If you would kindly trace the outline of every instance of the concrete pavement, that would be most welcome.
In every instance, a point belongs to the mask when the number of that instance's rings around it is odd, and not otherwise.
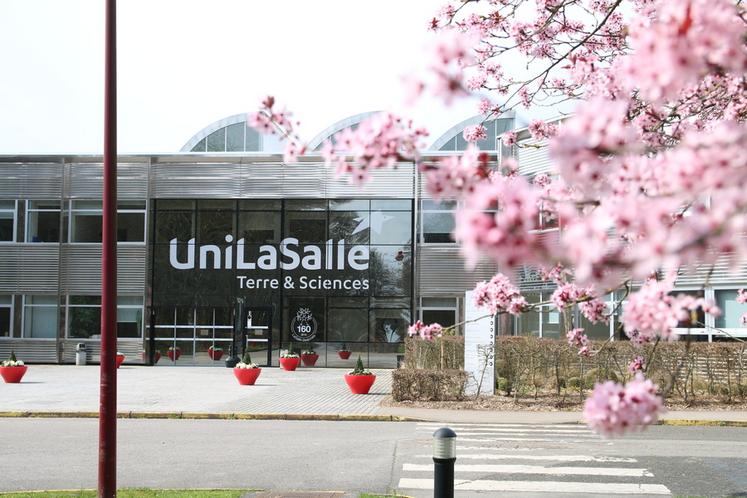
[[[224,418],[354,419],[383,420],[399,419],[459,423],[526,423],[537,424],[578,423],[582,419],[579,411],[498,411],[452,410],[381,406],[381,402],[391,391],[391,370],[374,370],[378,378],[369,395],[351,395],[343,379],[348,369],[314,368],[301,367],[292,373],[276,368],[264,368],[256,386],[239,386],[230,369],[222,367],[149,367],[124,365],[118,371],[118,410],[125,416],[159,416],[173,418],[197,418],[201,417]],[[99,381],[99,366],[84,366],[31,365],[21,384],[0,384],[0,416],[32,414],[95,416],[98,409]],[[691,411],[671,411],[663,417],[664,422],[682,423],[747,425],[747,411]]]

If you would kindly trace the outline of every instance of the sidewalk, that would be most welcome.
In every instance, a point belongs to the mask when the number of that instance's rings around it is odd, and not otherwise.
[[[381,401],[391,392],[391,370],[374,370],[377,379],[369,395],[351,395],[342,377],[349,369],[313,368],[301,367],[292,373],[276,368],[264,368],[255,386],[239,386],[230,369],[222,367],[145,367],[124,365],[118,371],[118,410],[123,416],[138,417],[156,416],[174,418],[256,418],[416,420],[456,423],[517,423],[540,424],[581,423],[581,412],[566,412],[447,410],[380,406]],[[98,410],[99,382],[99,366],[84,366],[31,365],[21,384],[0,384],[0,415],[9,416],[39,415],[56,416],[94,416]],[[747,427],[747,411],[692,411],[670,411],[663,417],[664,423],[716,425],[725,423]]]
[[[234,377],[232,370],[224,367],[149,367],[124,365],[118,371],[118,411],[145,413],[251,414],[330,415],[368,416],[383,415],[379,403],[391,390],[391,374],[389,370],[374,370],[377,379],[369,395],[352,395],[342,377],[350,369],[300,368],[291,373],[277,368],[263,368],[256,386],[240,386]],[[84,366],[31,365],[21,384],[0,384],[0,412],[97,412],[99,405],[99,366]]]

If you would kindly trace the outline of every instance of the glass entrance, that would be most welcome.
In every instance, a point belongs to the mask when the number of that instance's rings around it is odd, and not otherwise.
[[[224,307],[181,307],[167,306],[156,309],[155,339],[156,357],[161,357],[156,365],[188,365],[225,366],[224,361],[229,352],[232,341],[232,309]]]

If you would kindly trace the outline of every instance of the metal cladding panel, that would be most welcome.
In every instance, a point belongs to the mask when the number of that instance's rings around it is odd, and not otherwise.
[[[520,142],[520,145],[530,145],[530,147],[518,147],[517,158],[520,173],[524,175],[533,175],[538,173],[551,171],[551,162],[547,140],[540,140],[529,139]],[[535,147],[538,144],[539,148]]]
[[[0,245],[0,292],[29,293],[40,293],[57,292],[59,265],[59,244],[15,244],[13,245]]]
[[[474,288],[475,284],[481,281],[489,279],[498,272],[498,267],[494,262],[486,259],[480,260],[474,269],[470,270],[465,267],[464,261],[460,255],[458,246],[436,246],[420,245],[418,249],[419,273],[419,288],[421,296],[453,296]]]
[[[63,171],[62,163],[46,163],[36,162],[32,163],[13,162],[9,163],[0,163],[0,198],[11,199],[57,199],[61,198]]]
[[[85,343],[87,351],[87,362],[92,363],[96,363],[100,362],[101,344],[99,340],[67,339],[62,342],[62,359],[63,363],[75,363],[76,347],[77,343]],[[117,342],[117,351],[126,355],[125,363],[144,363],[143,356],[144,349],[142,340],[136,339],[126,339],[128,340],[119,339]]]
[[[283,196],[287,198],[326,198],[325,173],[325,168],[323,163],[306,163],[288,165],[282,166],[283,174]]]
[[[345,174],[337,176],[333,168],[327,168],[327,194],[329,198],[353,198],[357,197],[366,198],[414,198],[414,165],[410,163],[398,163],[395,167],[371,171],[369,180],[361,186],[354,185],[350,181],[350,174]]]
[[[241,176],[242,165],[226,163],[164,163],[152,165],[152,192],[156,198],[240,198]]]
[[[28,363],[57,363],[56,348],[57,340],[22,339],[4,339],[0,340],[0,358],[6,359],[12,350],[15,353],[18,359]]]
[[[240,198],[283,198],[284,172],[282,164],[277,162],[255,162],[257,163],[241,164]]]
[[[98,199],[102,197],[103,181],[103,163],[70,163],[68,170],[69,198]],[[148,163],[133,163],[123,162],[117,164],[117,196],[121,199],[145,199],[147,195]]]
[[[708,281],[711,286],[736,285],[743,285],[747,278],[747,260],[739,261],[734,259],[728,255],[723,255],[718,257],[714,263],[694,265],[694,266],[680,269],[676,283],[677,286],[702,286],[704,282]]]
[[[63,289],[70,294],[84,294],[101,295],[101,247],[98,243],[90,245],[67,245],[63,247]],[[119,294],[140,294],[144,292],[147,250],[145,246],[129,247],[120,245],[117,249],[117,286]]]

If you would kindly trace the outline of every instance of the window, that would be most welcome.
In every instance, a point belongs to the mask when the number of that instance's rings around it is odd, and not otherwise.
[[[26,338],[56,338],[57,334],[57,321],[58,315],[57,300],[57,296],[24,296],[23,336]]]
[[[12,200],[0,200],[0,242],[15,242],[16,208],[16,201]]]
[[[427,298],[425,297],[421,299],[421,320],[426,324],[437,323],[444,327],[449,327],[457,324],[457,302],[456,298]]]
[[[691,323],[691,320],[682,321],[677,324],[677,328],[684,329],[678,333],[688,334],[688,329],[703,329],[705,325],[705,313],[702,308],[699,307],[690,317],[696,321]],[[704,290],[675,290],[669,293],[673,296],[686,295],[698,298],[704,298],[705,295]]]
[[[80,201],[71,201],[70,242],[83,243],[102,243],[102,206],[101,201]],[[145,242],[145,201],[121,201],[118,205],[117,224],[117,242]]]
[[[747,304],[741,304],[736,301],[737,295],[737,290],[715,290],[715,298],[717,306],[721,309],[722,315],[715,318],[715,327],[722,329],[743,328],[740,320],[741,316],[747,312]]]
[[[100,339],[101,315],[101,296],[68,296],[67,336],[71,338]],[[119,296],[117,302],[117,337],[122,338],[142,338],[143,297],[139,296]]]
[[[26,242],[60,242],[60,221],[61,211],[59,201],[27,201],[27,219]]]
[[[121,201],[118,203],[117,224],[117,242],[139,242],[141,243],[145,241],[145,216],[146,206],[145,201]]]
[[[425,243],[455,243],[452,234],[455,228],[454,211],[456,207],[456,201],[451,201],[437,202],[429,200],[423,200],[421,204],[421,231],[420,242]]]
[[[0,337],[11,337],[13,334],[13,297],[9,295],[0,295]]]
[[[140,296],[119,296],[117,302],[117,334],[118,338],[138,338],[142,337],[143,298]]]
[[[73,338],[91,338],[100,339],[101,315],[101,300],[100,296],[69,296],[68,301],[67,319],[68,337]]]

